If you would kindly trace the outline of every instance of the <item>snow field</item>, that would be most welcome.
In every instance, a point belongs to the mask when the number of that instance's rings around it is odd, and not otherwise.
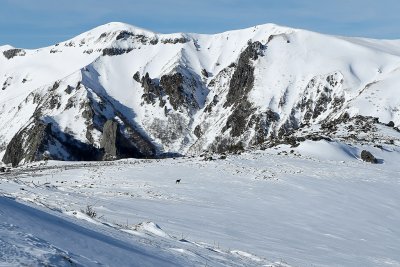
[[[192,244],[203,244],[210,249],[246,258],[244,265],[259,266],[269,264],[267,260],[278,263],[282,261],[292,266],[396,266],[400,264],[399,229],[400,213],[398,209],[400,177],[396,163],[400,158],[398,151],[390,147],[380,151],[369,148],[384,163],[375,165],[367,164],[350,155],[349,151],[356,154],[363,148],[359,147],[350,148],[320,141],[312,144],[304,144],[294,149],[283,146],[276,149],[243,154],[239,156],[228,156],[227,160],[204,161],[200,158],[183,158],[160,160],[123,160],[115,162],[62,164],[51,162],[41,169],[21,169],[18,173],[1,177],[1,192],[21,200],[30,202],[60,211],[91,225],[106,224],[141,237],[140,233],[149,233],[157,240],[169,240],[167,244],[174,243],[181,238]],[[97,213],[97,218],[88,218],[80,211],[90,204]],[[218,266],[219,262],[210,257],[209,266]],[[173,253],[188,249],[179,246],[174,246]],[[175,184],[175,179],[182,179],[180,184]],[[257,256],[246,257],[246,253]],[[190,249],[185,255],[193,253]]]

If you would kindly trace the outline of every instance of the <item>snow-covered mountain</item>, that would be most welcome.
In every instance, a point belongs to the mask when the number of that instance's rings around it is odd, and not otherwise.
[[[67,160],[96,160],[126,157],[159,157],[178,154],[196,154],[206,151],[223,152],[288,143],[294,146],[307,139],[335,139],[339,141],[399,145],[400,97],[397,93],[400,80],[400,40],[378,40],[332,36],[268,24],[241,30],[212,35],[179,33],[173,34],[160,34],[121,23],[109,23],[82,34],[70,40],[44,48],[31,50],[0,46],[0,124],[0,157],[6,163],[16,164],[48,158]]]

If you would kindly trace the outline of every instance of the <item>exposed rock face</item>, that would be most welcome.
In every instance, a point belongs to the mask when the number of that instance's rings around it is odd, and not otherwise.
[[[148,73],[146,73],[146,75],[141,79],[142,86],[144,90],[144,94],[142,95],[142,99],[148,104],[155,104],[157,100],[157,99],[161,101],[159,105],[163,107],[166,104],[162,101],[163,93],[163,89],[155,82],[150,78]]]
[[[110,120],[108,120],[104,125],[103,130],[103,134],[101,142],[101,148],[103,148],[105,153],[105,158],[116,158],[118,154],[117,153],[117,134],[119,130],[118,123],[114,121]]]
[[[203,133],[202,134],[201,126],[199,125],[197,125],[194,130],[194,133],[197,138],[200,138],[201,137]]]
[[[251,60],[257,60],[262,54],[264,47],[260,42],[254,42],[249,45],[241,54],[236,68],[234,72],[229,86],[229,90],[226,103],[225,102],[224,107],[227,107],[239,102],[243,99],[247,100],[247,95],[253,87],[254,83],[254,67],[251,63]]]
[[[172,107],[175,111],[192,110],[192,109],[196,110],[199,109],[199,104],[195,98],[194,91],[197,89],[196,86],[199,86],[193,77],[186,77],[179,72],[175,72],[170,74],[162,76],[159,82],[154,79],[150,78],[148,72],[141,80],[142,86],[144,90],[144,94],[142,95],[142,99],[148,104],[154,104],[159,101],[159,107],[164,107],[166,103],[165,96]]]
[[[238,137],[242,135],[247,128],[247,125],[249,117],[253,114],[255,110],[252,106],[250,102],[246,100],[242,100],[236,107],[229,117],[227,121],[225,126],[222,131],[224,132],[230,129],[230,133],[232,137]]]
[[[379,162],[378,161],[369,151],[365,150],[364,149],[361,153],[361,159],[366,162],[373,163],[375,164]]]
[[[231,128],[231,137],[237,137],[243,134],[246,128],[249,117],[253,114],[255,110],[250,102],[248,101],[247,96],[254,85],[254,67],[252,64],[251,60],[255,60],[262,55],[263,45],[259,42],[253,42],[241,54],[236,68],[230,81],[229,90],[224,107],[227,108],[233,105],[233,111],[230,116],[229,116],[225,126],[222,131],[224,132]]]
[[[181,38],[169,38],[163,39],[162,38],[161,43],[166,44],[178,44],[178,43],[182,44],[190,42],[190,39],[183,37],[179,37]]]
[[[10,49],[5,51],[4,50],[3,55],[8,59],[12,59],[13,57],[20,56],[25,56],[26,53],[25,50],[21,49]]]
[[[343,97],[339,91],[343,83],[343,74],[336,72],[326,76],[325,80],[320,76],[312,78],[305,89],[302,98],[294,108],[293,112],[296,113],[298,109],[303,113],[302,123],[308,123],[313,120],[315,120],[323,113],[327,111],[330,104],[334,110],[339,110],[343,105],[345,101]]]
[[[138,70],[133,76],[133,78],[136,82],[140,83],[141,82],[140,78],[140,74]]]
[[[51,134],[51,125],[47,124],[47,125],[39,121],[35,121],[20,131],[13,137],[11,141],[8,145],[5,153],[3,158],[3,162],[7,164],[11,163],[13,166],[17,166],[20,162],[24,160],[26,162],[41,160],[43,158],[43,154],[47,148],[47,143],[49,140],[49,134]]]
[[[132,50],[131,48],[127,49],[117,48],[104,48],[103,51],[103,56],[113,56],[120,55],[131,52]]]
[[[123,30],[125,31],[121,31],[116,37],[116,40],[120,40],[122,39],[124,40],[131,39],[135,42],[140,43],[143,45],[149,45],[147,44],[156,45],[159,41],[157,37],[155,37],[151,38],[142,34],[136,34],[132,32],[127,31]]]
[[[88,161],[100,159],[100,151],[96,148],[88,144],[82,143],[69,134],[62,132],[55,126],[50,123],[45,123],[34,118],[31,123],[16,134],[8,145],[5,154],[3,158],[3,162],[10,163],[15,166],[22,162],[26,162],[37,161],[45,159],[64,160],[83,160]]]
[[[172,106],[174,110],[178,110],[179,106],[185,104],[185,96],[183,86],[183,75],[179,73],[175,73],[171,75],[165,75],[161,77],[160,84],[161,86],[169,97],[169,101]]]
[[[121,131],[121,127],[117,121],[111,120],[107,120],[103,128],[103,132],[101,142],[101,147],[104,153],[103,160],[107,160],[132,157],[132,158],[155,157],[155,151],[151,144],[141,137],[138,133],[133,131],[133,129],[127,129],[130,138],[128,139]]]

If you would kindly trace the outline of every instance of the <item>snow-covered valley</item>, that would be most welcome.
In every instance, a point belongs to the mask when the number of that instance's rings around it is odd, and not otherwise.
[[[357,156],[364,147],[346,145],[322,140],[317,142],[308,141],[295,148],[284,145],[264,151],[254,151],[219,159],[220,155],[213,155],[214,160],[204,160],[205,157],[191,157],[147,160],[129,159],[110,162],[40,162],[20,167],[0,176],[0,212],[1,216],[0,237],[0,260],[4,266],[25,264],[30,265],[95,266],[99,265],[114,266],[288,266],[400,266],[400,232],[398,227],[400,220],[400,174],[398,166],[400,151],[395,145],[379,148],[367,147],[380,161],[381,165],[362,162]],[[93,219],[83,213],[88,205],[97,213]]]

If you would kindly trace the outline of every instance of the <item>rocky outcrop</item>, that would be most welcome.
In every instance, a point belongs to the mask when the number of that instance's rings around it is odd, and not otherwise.
[[[14,166],[16,166],[22,162],[29,162],[47,159],[62,160],[82,160],[86,161],[99,160],[101,154],[100,150],[93,146],[82,142],[76,139],[70,134],[66,132],[63,132],[51,123],[46,123],[33,117],[32,122],[27,126],[19,131],[11,140],[7,146],[6,151],[2,160],[5,163],[10,163]]]
[[[161,43],[164,44],[178,44],[178,43],[182,44],[190,42],[190,39],[189,39],[185,37],[182,37],[178,38],[166,38],[161,40]]]
[[[101,148],[103,151],[103,160],[108,160],[124,158],[137,158],[152,157],[156,157],[156,152],[154,148],[151,143],[146,140],[135,131],[131,128],[126,128],[127,133],[126,136],[122,133],[123,130],[121,126],[117,121],[111,120],[107,120],[103,126],[103,130],[101,142]]]
[[[328,110],[337,111],[344,105],[345,100],[340,90],[344,81],[343,80],[343,75],[339,72],[335,72],[324,76],[317,76],[311,79],[306,87],[302,96],[299,102],[295,106],[292,111],[294,114],[300,111],[302,115],[301,122],[305,124],[318,119],[322,114]]]
[[[137,71],[133,76],[133,78],[136,82],[141,83],[141,80],[139,71]]]
[[[167,75],[163,75],[160,80],[160,84],[161,86],[165,91],[166,95],[170,96],[169,97],[169,101],[174,110],[178,110],[179,106],[184,105],[186,105],[186,99],[184,90],[183,85],[183,75],[180,73],[173,73],[175,74]]]
[[[37,161],[43,159],[44,153],[47,149],[47,144],[49,140],[49,136],[51,133],[51,125],[42,123],[41,121],[33,121],[30,125],[19,131],[11,140],[7,147],[2,161],[7,164],[12,164],[12,166],[17,166],[21,161],[28,162],[33,161]]]
[[[104,48],[102,51],[102,55],[105,56],[115,56],[120,55],[131,52],[134,49],[130,48],[126,49],[118,48]]]
[[[242,135],[247,129],[247,125],[250,117],[254,112],[255,110],[252,106],[250,102],[246,100],[242,100],[235,108],[231,114],[228,118],[226,124],[222,130],[224,132],[230,129],[230,135],[233,137],[238,137]]]
[[[104,125],[103,129],[103,133],[101,143],[101,148],[103,148],[105,153],[104,157],[107,159],[117,158],[118,154],[117,153],[117,134],[119,131],[118,123],[114,121],[110,120],[108,120]]]
[[[166,103],[162,100],[163,94],[164,96],[163,90],[156,82],[151,79],[148,73],[146,73],[146,75],[142,77],[141,82],[143,88],[144,94],[143,92],[142,98],[146,104],[155,104],[158,99],[160,101],[160,105],[162,108],[165,104]]]
[[[20,56],[25,56],[26,54],[25,50],[21,49],[8,49],[10,50],[3,51],[3,55],[8,59],[12,59],[13,57]]]
[[[151,44],[152,45],[156,45],[159,41],[157,37],[153,37],[151,38],[145,35],[141,34],[136,34],[132,32],[126,31],[122,31],[116,36],[116,40],[125,40],[130,39],[137,43],[139,43],[143,45]]]
[[[228,118],[225,126],[222,130],[223,133],[229,129],[232,137],[237,137],[243,134],[247,127],[248,120],[255,110],[251,103],[249,101],[247,97],[248,94],[254,85],[254,67],[251,61],[259,58],[262,54],[264,47],[260,42],[255,42],[250,44],[241,54],[237,65],[230,82],[229,89],[224,106],[226,108],[233,106],[232,114]]]
[[[247,100],[247,95],[254,86],[254,67],[251,62],[251,60],[257,60],[263,53],[264,46],[259,42],[254,42],[249,45],[241,54],[237,65],[230,82],[228,95],[224,107],[228,107],[234,104],[239,104],[243,100]]]
[[[375,164],[379,162],[378,161],[372,154],[372,153],[366,150],[363,150],[361,153],[361,159],[366,162],[373,163]]]
[[[199,88],[196,87],[201,85],[192,77],[186,77],[179,72],[174,72],[174,73],[163,75],[159,81],[150,78],[148,73],[142,77],[141,82],[144,91],[142,98],[146,104],[154,104],[159,101],[159,107],[164,107],[166,103],[165,97],[175,111],[179,111],[195,109],[195,110],[199,109],[199,104],[194,95],[194,91]],[[136,79],[137,77],[135,73]]]

